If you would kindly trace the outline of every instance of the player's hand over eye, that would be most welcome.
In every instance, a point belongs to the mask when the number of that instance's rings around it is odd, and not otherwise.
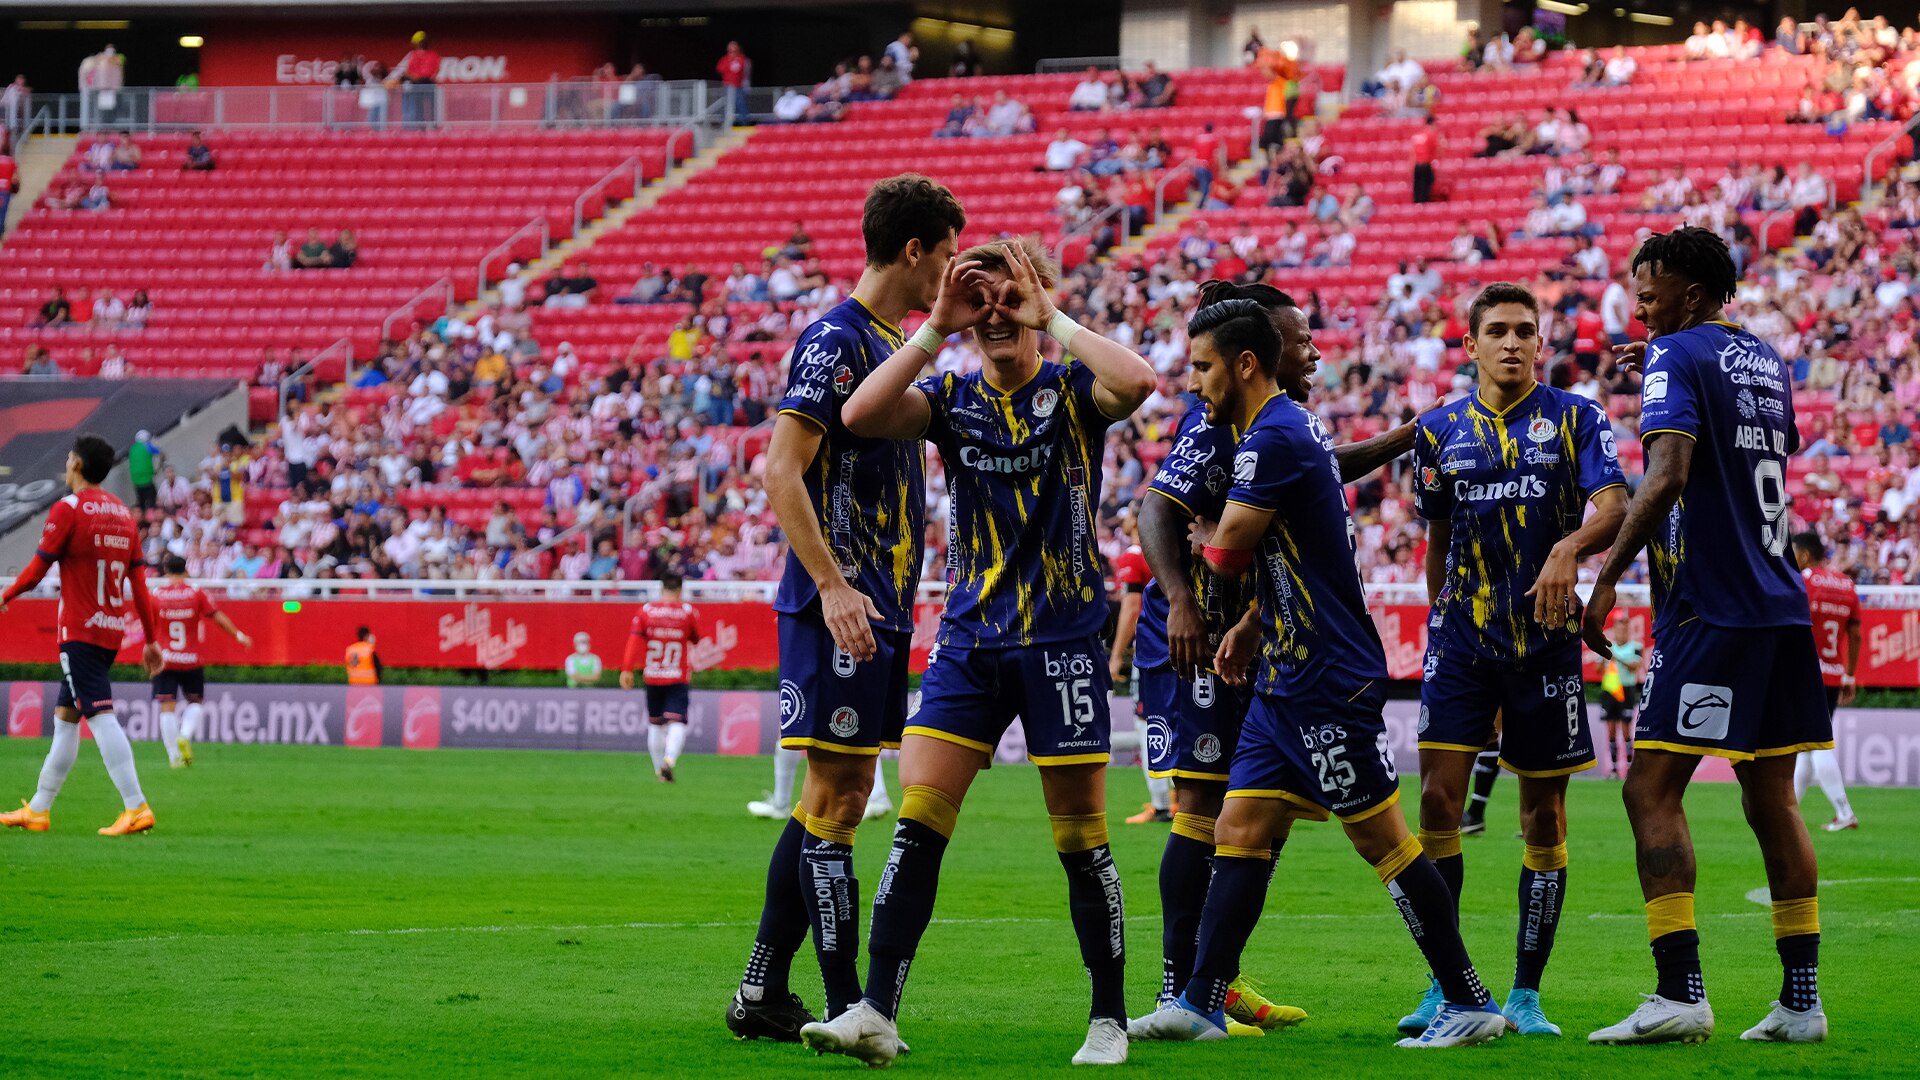
[[[823,618],[838,648],[861,664],[874,658],[877,648],[870,623],[881,621],[882,617],[871,599],[850,585],[842,583],[821,593]]]
[[[1633,373],[1638,373],[1643,369],[1648,343],[1643,341],[1635,341],[1611,347],[1616,364],[1622,370]]]
[[[1612,658],[1611,648],[1606,632],[1616,598],[1615,587],[1603,582],[1595,584],[1589,596],[1583,618],[1582,636],[1587,645],[1603,658]]]
[[[989,312],[992,298],[988,290],[988,281],[977,260],[963,262],[956,259],[950,261],[939,295],[928,317],[928,324],[944,337],[977,325]]]
[[[1577,551],[1563,543],[1555,545],[1534,584],[1525,595],[1535,599],[1534,618],[1542,627],[1555,632],[1565,631],[1570,616],[1579,603],[1575,589],[1578,567]]]
[[[1003,246],[1011,276],[1003,285],[993,304],[1002,317],[1028,328],[1045,332],[1057,310],[1036,270],[1022,248],[1012,243]]]
[[[1204,619],[1197,605],[1191,602],[1185,602],[1169,607],[1167,626],[1169,658],[1173,670],[1183,679],[1193,679],[1206,667],[1212,658],[1209,638]]]

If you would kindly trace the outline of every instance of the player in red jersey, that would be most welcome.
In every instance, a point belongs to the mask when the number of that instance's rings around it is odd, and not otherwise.
[[[1830,718],[1838,706],[1851,704],[1856,692],[1855,679],[1862,648],[1862,621],[1858,596],[1853,580],[1827,566],[1827,549],[1818,534],[1810,531],[1793,537],[1795,557],[1806,581],[1813,629]],[[1831,833],[1859,827],[1847,796],[1836,751],[1830,748],[1801,751],[1795,769],[1796,798],[1803,801],[1809,783],[1817,780],[1832,805],[1835,817],[1823,827]]]
[[[34,558],[0,597],[0,615],[5,613],[9,602],[41,581],[49,569],[58,565],[60,590],[57,636],[63,677],[57,704],[52,745],[40,775],[37,792],[18,810],[0,814],[0,825],[44,832],[50,828],[50,808],[78,757],[81,719],[87,720],[110,777],[122,797],[124,809],[114,823],[99,830],[102,835],[125,835],[152,829],[156,820],[141,791],[130,744],[113,711],[110,669],[127,627],[127,591],[130,584],[135,616],[147,636],[143,659],[148,675],[158,672],[161,662],[135,520],[125,504],[99,487],[112,469],[116,455],[111,445],[97,435],[80,435],[67,459],[65,480],[73,492],[50,509]]]
[[[209,620],[236,639],[243,648],[250,648],[253,640],[218,609],[209,596],[186,580],[187,566],[184,557],[169,554],[164,561],[165,579],[151,590],[154,618],[159,630],[164,669],[152,680],[153,696],[160,702],[162,740],[172,766],[178,768],[193,764],[192,744],[203,712],[205,677],[198,649],[203,638],[203,620]],[[176,709],[184,698],[184,708],[176,717]]]
[[[632,689],[634,668],[643,661],[650,728],[648,746],[658,780],[674,783],[674,767],[685,743],[691,664],[689,650],[702,639],[698,615],[693,606],[681,599],[682,578],[669,572],[661,577],[661,599],[644,604],[633,620],[619,681],[622,689]]]
[[[1130,666],[1129,658],[1138,626],[1145,589],[1153,577],[1138,541],[1136,519],[1129,513],[1121,526],[1130,546],[1114,559],[1114,583],[1120,591],[1120,601],[1110,658],[1110,674],[1115,686],[1133,685],[1137,726],[1142,733],[1141,759],[1150,798],[1140,812],[1124,819],[1130,824],[1172,821],[1171,779],[1153,777],[1145,742],[1145,729],[1138,681],[1127,677]]]

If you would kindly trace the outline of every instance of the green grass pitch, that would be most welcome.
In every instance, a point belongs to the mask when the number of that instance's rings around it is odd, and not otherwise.
[[[173,773],[150,742],[138,749],[159,829],[118,842],[93,835],[118,807],[91,745],[55,809],[53,833],[0,835],[0,971],[10,1005],[0,1026],[0,1077],[265,1076],[835,1076],[859,1067],[787,1045],[733,1042],[721,1022],[757,919],[766,858],[778,826],[743,814],[771,777],[766,759],[687,758],[679,785],[655,784],[642,757],[606,754],[201,747],[196,768]],[[1762,1016],[1780,981],[1765,908],[1747,895],[1765,882],[1731,785],[1698,785],[1690,795],[1707,985],[1720,1027],[1704,1047],[1591,1048],[1584,1033],[1624,1016],[1653,983],[1628,835],[1614,782],[1573,784],[1570,901],[1544,991],[1550,1015],[1570,1032],[1565,1040],[1504,1038],[1493,1046],[1408,1058],[1391,1027],[1424,985],[1423,964],[1374,877],[1332,826],[1299,826],[1285,854],[1245,968],[1311,1019],[1294,1031],[1204,1046],[1137,1045],[1133,1069],[1375,1077],[1396,1069],[1446,1076],[1912,1076],[1916,1067],[1915,970],[1920,958],[1920,791],[1857,790],[1860,832],[1814,836],[1823,878],[1823,983],[1834,1039],[1817,1048],[1743,1044],[1737,1034]],[[1084,1030],[1086,992],[1035,777],[1026,767],[998,767],[976,783],[948,857],[937,912],[908,987],[901,1028],[915,1052],[894,1067],[906,1076],[1025,1075],[1063,1071]],[[1489,987],[1504,991],[1511,974],[1517,865],[1513,780],[1502,779],[1488,836],[1467,839],[1467,941]],[[1128,890],[1131,1007],[1148,1009],[1160,974],[1156,864],[1166,829],[1117,823],[1142,797],[1137,769],[1112,773],[1115,847]],[[46,741],[0,739],[0,792],[30,792]],[[864,827],[858,850],[866,896],[878,880],[890,825]],[[821,994],[809,947],[795,965],[795,986],[817,1007]]]

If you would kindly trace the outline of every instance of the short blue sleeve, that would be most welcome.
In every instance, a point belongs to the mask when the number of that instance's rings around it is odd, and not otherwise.
[[[1226,501],[1269,512],[1280,509],[1287,488],[1303,476],[1302,447],[1283,425],[1271,423],[1255,426],[1237,445],[1233,467],[1233,482]]]
[[[911,385],[927,398],[929,409],[929,421],[922,438],[943,445],[951,430],[947,420],[948,412],[958,379],[950,373],[923,377]]]
[[[812,421],[824,429],[830,427],[840,404],[853,391],[862,348],[857,336],[850,328],[833,328],[817,323],[812,335],[797,346],[791,362],[787,390],[779,405],[779,413],[792,413]]]
[[[1606,488],[1625,485],[1625,478],[1619,464],[1616,442],[1609,419],[1598,404],[1580,406],[1575,410],[1574,423],[1575,456],[1578,472],[1578,481],[1583,497],[1589,498]]]
[[[1233,448],[1223,434],[1206,424],[1204,406],[1197,404],[1189,407],[1176,434],[1174,443],[1157,468],[1148,489],[1171,499],[1185,509],[1190,516],[1218,517],[1217,501],[1223,492],[1210,490],[1208,481],[1211,469],[1224,470],[1224,464],[1213,459],[1231,455]]]
[[[1663,432],[1675,432],[1697,439],[1700,426],[1700,407],[1688,356],[1680,349],[1654,343],[1649,346],[1647,363],[1642,389],[1641,439]]]
[[[1416,513],[1424,520],[1450,520],[1455,504],[1440,465],[1441,451],[1447,432],[1442,421],[1429,421],[1427,413],[1417,420],[1414,451],[1414,492]]]

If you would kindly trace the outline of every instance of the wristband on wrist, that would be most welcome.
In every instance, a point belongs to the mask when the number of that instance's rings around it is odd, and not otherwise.
[[[1056,310],[1048,324],[1047,333],[1064,347],[1070,347],[1071,338],[1081,329],[1080,325],[1064,312]]]
[[[945,343],[945,336],[941,334],[928,322],[923,324],[908,341],[908,345],[919,348],[930,355],[937,355]]]

